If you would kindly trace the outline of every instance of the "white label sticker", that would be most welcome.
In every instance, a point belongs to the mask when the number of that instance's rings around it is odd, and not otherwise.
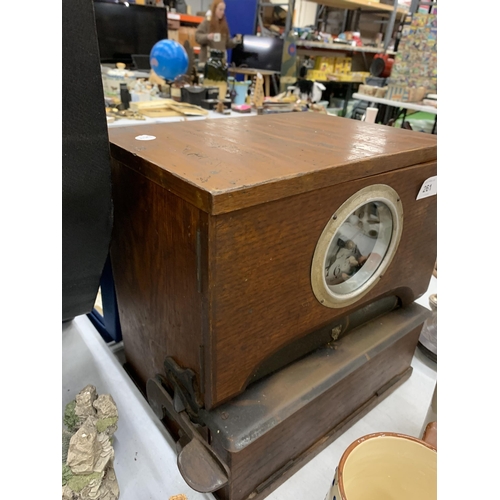
[[[434,176],[429,178],[425,181],[421,187],[416,199],[418,200],[424,198],[437,195],[437,176]]]
[[[156,139],[156,137],[155,136],[147,135],[139,135],[141,136],[136,136],[135,139],[138,140],[143,141],[147,141]]]

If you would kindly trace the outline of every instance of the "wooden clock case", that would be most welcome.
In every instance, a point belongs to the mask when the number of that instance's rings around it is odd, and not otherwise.
[[[191,486],[202,491],[215,491],[220,499],[262,498],[283,478],[294,469],[286,463],[300,464],[318,442],[328,443],[388,391],[407,377],[425,312],[413,302],[426,291],[436,262],[436,196],[416,199],[424,182],[437,174],[436,136],[313,113],[288,114],[112,128],[109,132],[112,163],[114,222],[111,256],[127,365],[157,413],[184,444],[184,462],[178,464]],[[333,218],[345,216],[341,208],[360,193],[378,192],[378,188],[395,193],[392,203],[398,239],[386,264],[362,294],[345,303],[322,302],[313,277],[323,275],[317,249]],[[329,382],[319,388],[315,376],[300,389],[291,383],[296,395],[307,388],[301,400],[276,400],[265,409],[268,415],[280,414],[281,424],[271,419],[236,416],[237,410],[256,390],[271,391],[286,373],[297,383],[297,370],[305,370],[313,356],[320,356],[315,363]],[[204,486],[190,479],[189,464],[207,452],[216,463]],[[307,422],[314,414],[322,423],[290,445],[298,424]],[[234,416],[241,426],[230,435],[220,431],[220,414]],[[345,408],[332,418],[330,405],[344,397]],[[277,453],[268,461],[268,437]],[[241,430],[259,427],[251,439]],[[383,333],[377,325],[387,322]],[[217,480],[214,470],[224,471]]]

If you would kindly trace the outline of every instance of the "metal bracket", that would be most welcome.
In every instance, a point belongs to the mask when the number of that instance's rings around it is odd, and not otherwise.
[[[178,452],[177,463],[180,473],[188,485],[196,491],[204,493],[213,492],[223,487],[228,483],[229,473],[229,468],[204,439],[193,424],[185,411],[178,412],[174,406],[174,401],[165,388],[166,380],[163,376],[157,375],[156,377],[147,381],[146,389],[148,402],[158,418],[162,420],[166,417],[175,422],[180,428],[182,432],[182,437],[177,443]]]
[[[200,410],[203,406],[202,399],[199,393],[198,386],[195,373],[190,369],[181,368],[171,357],[167,357],[164,362],[164,367],[167,380],[174,389],[174,407],[177,412],[186,410],[192,418],[197,419]]]

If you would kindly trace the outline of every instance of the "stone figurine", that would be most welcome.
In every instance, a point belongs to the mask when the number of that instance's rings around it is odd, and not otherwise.
[[[62,432],[62,500],[117,500],[119,496],[119,489],[113,465],[114,458],[113,435],[117,429],[118,415],[116,404],[110,395],[98,395],[95,386],[87,385],[65,409],[64,422],[66,428]]]

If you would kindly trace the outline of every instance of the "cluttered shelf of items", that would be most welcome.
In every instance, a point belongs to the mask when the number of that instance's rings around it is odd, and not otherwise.
[[[376,122],[403,126],[404,120],[418,119],[414,130],[430,132],[435,122],[431,109],[413,113],[410,106],[389,106],[383,99],[426,106],[431,95],[431,105],[436,109],[437,75],[437,12],[421,9],[410,13],[406,5],[397,4],[397,15],[392,19],[394,34],[369,31],[374,22],[389,22],[369,15],[390,15],[395,6],[374,1],[336,0],[331,2],[313,2],[317,7],[315,23],[304,27],[295,27],[292,23],[290,34],[285,34],[286,11],[281,7],[265,7],[268,17],[261,19],[252,34],[235,35],[240,39],[231,53],[215,51],[206,63],[200,63],[200,49],[195,33],[204,18],[201,14],[168,12],[168,38],[159,43],[177,43],[178,57],[185,53],[184,63],[164,61],[162,68],[153,65],[152,52],[148,56],[148,67],[139,69],[132,64],[119,63],[103,65],[102,70],[108,123],[111,127],[152,122],[159,123],[286,112],[315,112],[354,119],[366,119],[366,110],[369,105],[382,108]],[[362,9],[363,16],[352,9]],[[402,120],[401,109],[406,109]],[[236,25],[231,31],[240,31]],[[176,75],[171,71],[176,66]]]
[[[310,53],[314,54],[319,52],[318,49],[325,49],[328,51],[348,52],[371,53],[376,54],[380,53],[381,49],[380,47],[364,46],[359,46],[351,45],[337,41],[328,41],[330,42],[319,41],[297,40],[296,44],[298,48],[299,52],[307,54]],[[394,55],[397,53],[391,49],[385,52],[388,55]]]
[[[323,103],[312,102],[308,94],[290,89],[274,96],[264,96],[264,78],[259,71],[252,80],[240,82],[229,76],[223,85],[215,86],[195,84],[179,79],[170,85],[153,73],[147,77],[139,78],[123,69],[116,72],[110,79],[109,73],[104,75],[107,122],[109,127],[155,123],[168,123],[182,121],[256,115],[291,111],[327,113]],[[120,71],[118,78],[113,77]]]
[[[435,116],[437,108],[437,11],[435,2],[428,2],[420,7],[420,2],[412,2],[411,10],[400,1],[397,5],[396,15],[386,22],[393,22],[393,32],[374,32],[379,13],[367,12],[361,16],[361,9],[374,9],[377,5],[388,12],[395,7],[361,0],[360,4],[371,4],[360,8],[358,12],[346,11],[342,14],[338,9],[328,7],[339,7],[341,2],[346,9],[353,8],[355,1],[333,0],[329,2],[316,2],[322,5],[323,12],[318,15],[317,30],[308,27],[298,30],[297,52],[302,55],[302,73],[306,79],[319,83],[333,90],[330,99],[339,114],[355,119],[364,119],[367,107],[374,106],[381,109],[376,123],[403,125],[406,119],[408,128],[425,132],[435,131]],[[338,27],[349,25],[353,29],[336,35]],[[423,108],[414,113],[410,109],[416,106]],[[390,104],[379,99],[391,100]],[[332,82],[339,82],[332,88]]]

